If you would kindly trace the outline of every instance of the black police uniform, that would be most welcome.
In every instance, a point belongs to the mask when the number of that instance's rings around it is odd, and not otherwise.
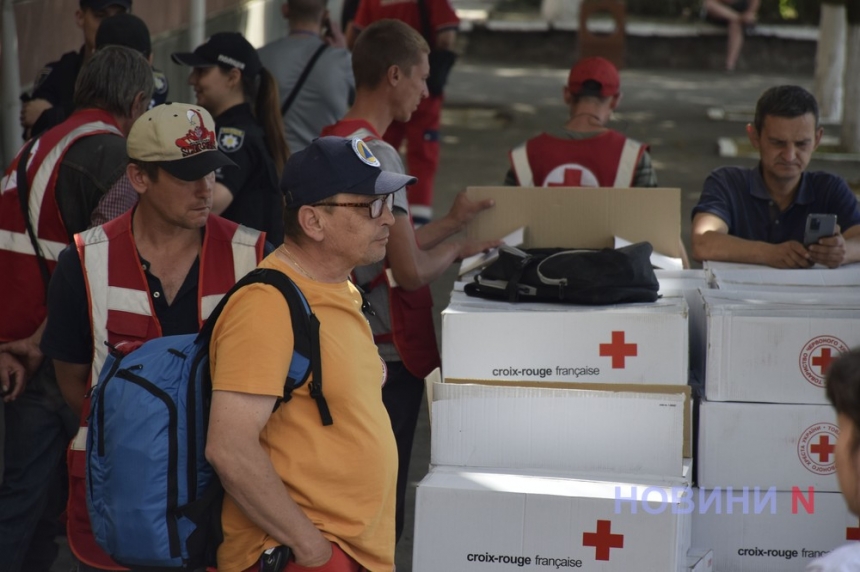
[[[77,52],[69,52],[63,55],[58,61],[47,64],[39,73],[34,82],[32,94],[21,94],[21,100],[26,102],[35,99],[43,99],[48,101],[53,107],[44,111],[31,128],[30,136],[37,136],[63,121],[73,113],[74,107],[73,99],[76,80],[84,62],[85,46]],[[167,101],[168,89],[168,83],[165,74],[153,68],[153,73],[155,88],[149,108]]]
[[[250,104],[242,103],[227,110],[215,119],[219,149],[237,164],[239,168],[227,167],[216,171],[216,179],[232,193],[233,199],[230,205],[222,214],[224,218],[267,233],[266,239],[276,247],[283,242],[283,220],[284,196],[279,187],[276,167],[266,144],[264,132],[253,115]]]

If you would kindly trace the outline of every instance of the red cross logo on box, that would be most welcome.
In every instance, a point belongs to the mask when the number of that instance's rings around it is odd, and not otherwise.
[[[587,532],[583,534],[583,547],[595,547],[595,559],[599,561],[606,561],[610,560],[610,549],[615,548],[622,549],[624,544],[624,535],[611,533],[611,521],[607,520],[597,520],[597,531],[592,533]]]
[[[835,472],[835,443],[838,437],[838,427],[830,423],[818,423],[806,429],[802,434],[798,442],[797,450],[799,459],[806,469],[818,475],[828,475]]]
[[[599,355],[602,357],[612,357],[612,369],[624,369],[626,366],[626,357],[636,357],[638,354],[638,344],[630,343],[625,342],[625,331],[613,331],[611,343],[600,344],[599,349]]]
[[[799,365],[802,375],[808,382],[817,387],[823,387],[826,374],[831,364],[839,355],[849,350],[847,344],[834,336],[825,335],[814,338],[805,344],[800,352]]]

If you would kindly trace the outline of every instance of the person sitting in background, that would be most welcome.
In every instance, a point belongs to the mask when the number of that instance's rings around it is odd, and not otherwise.
[[[831,364],[826,377],[826,396],[836,411],[839,432],[835,448],[835,462],[839,486],[849,510],[856,515],[860,515],[860,348],[855,348],[841,356]],[[806,568],[806,572],[857,572],[860,568],[860,543],[852,542],[814,561]]]
[[[289,153],[284,134],[277,83],[271,74],[262,64],[256,50],[239,32],[215,33],[192,53],[172,53],[174,63],[193,67],[188,81],[194,88],[197,103],[213,115],[216,123],[218,147],[238,165],[239,169],[217,170],[212,212],[232,221],[266,232],[267,237],[275,247],[282,242],[284,197],[279,188],[279,177]]]
[[[756,23],[760,0],[704,0],[702,10],[705,20],[715,24],[727,26],[728,31],[726,65],[725,69],[730,72],[734,70],[743,45],[745,29],[750,28]]]
[[[657,181],[647,147],[605,126],[621,101],[620,77],[614,65],[604,58],[592,57],[579,60],[570,71],[567,84],[563,89],[564,102],[569,108],[569,120],[557,134],[544,133],[525,142],[510,152],[511,167],[505,178],[505,184],[514,186],[629,187],[657,187]]]
[[[692,235],[693,257],[698,260],[724,261],[766,265],[778,268],[807,268],[816,263],[833,268],[860,260],[860,211],[855,197],[842,177],[824,172],[805,172],[806,168],[823,135],[817,102],[807,90],[797,86],[786,85],[767,89],[758,101],[753,125],[747,125],[748,139],[759,152],[760,162],[755,168],[722,167],[713,171],[706,180],[699,202],[693,210]],[[834,236],[824,238],[806,248],[802,243],[808,214],[836,214],[839,227]]]

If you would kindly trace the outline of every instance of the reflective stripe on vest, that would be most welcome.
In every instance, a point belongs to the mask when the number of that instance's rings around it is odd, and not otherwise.
[[[636,167],[643,149],[643,145],[633,140],[628,138],[625,142],[619,162],[618,168],[613,186],[615,188],[625,188],[632,187],[634,179]]]
[[[527,143],[523,143],[513,149],[510,153],[511,163],[519,185],[525,187],[533,187],[534,185],[532,170],[528,160],[527,147]]]

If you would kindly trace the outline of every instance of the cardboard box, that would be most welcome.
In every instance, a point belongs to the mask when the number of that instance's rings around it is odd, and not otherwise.
[[[582,306],[540,303],[509,303],[470,297],[460,292],[453,292],[449,306],[442,312],[442,359],[446,377],[462,379],[522,380],[568,382],[686,385],[688,377],[688,308],[683,296],[661,298],[656,303],[609,306]]]
[[[687,572],[713,572],[713,561],[714,559],[712,550],[705,550],[693,548],[688,550],[687,559]]]
[[[473,200],[494,199],[495,206],[480,215],[468,227],[468,237],[479,240],[498,239],[521,227],[526,227],[524,247],[612,248],[616,235],[631,242],[649,241],[657,252],[675,258],[681,256],[681,189],[646,189],[572,188],[469,187],[466,194]]]
[[[842,291],[852,287],[860,286],[860,264],[853,264],[834,269],[818,266],[808,269],[775,269],[766,266],[708,261],[703,264],[709,280],[714,287],[727,290],[755,289],[773,285],[786,292],[796,288],[811,288]]]
[[[696,508],[693,513],[693,545],[698,546],[712,546],[714,556],[714,570],[721,572],[803,572],[810,561],[846,543],[846,538],[856,538],[860,531],[857,517],[850,514],[845,505],[842,495],[837,493],[814,492],[811,501],[808,490],[801,493],[779,492],[770,497],[762,490],[758,496],[759,506],[755,491],[732,491],[733,502],[728,504],[728,491],[717,491],[693,489]],[[741,502],[746,497],[747,505]]]
[[[686,300],[689,314],[688,322],[689,334],[689,369],[700,379],[704,379],[707,344],[706,331],[707,323],[704,305],[700,291],[709,288],[706,271],[688,269],[686,270],[654,270],[661,287],[659,293],[663,296],[673,296],[680,293]]]
[[[860,296],[840,297],[812,292],[801,294],[709,291],[703,291],[708,322],[705,388],[707,399],[714,401],[740,401],[820,404],[827,403],[824,391],[825,372],[832,360],[850,348],[860,344],[860,329],[857,325],[860,314]]]
[[[678,514],[673,509],[678,503],[671,501],[672,490],[652,486],[610,482],[599,482],[480,471],[458,471],[436,467],[426,477],[417,488],[413,571],[502,572],[575,569],[591,572],[673,571],[685,569],[691,533],[691,514]],[[654,500],[649,506],[655,514],[647,513],[640,504],[634,515],[630,506],[618,506],[616,496],[634,493],[639,502],[644,498]]]
[[[535,383],[530,386],[459,383],[454,379],[442,384],[437,376],[427,382],[431,416],[431,464],[475,468],[547,470],[570,474],[615,475],[632,475],[669,484],[690,483],[689,464],[684,464],[685,457],[691,458],[690,388],[686,386],[630,386],[627,391],[612,390],[617,386],[602,385],[609,390],[574,389],[564,385]]]
[[[815,491],[828,492],[839,491],[835,470],[835,445],[838,434],[834,410],[829,406],[782,404],[758,404],[704,401],[699,408],[698,457],[698,484],[704,488],[725,487],[775,487],[779,491],[791,491],[795,487],[815,487]]]

